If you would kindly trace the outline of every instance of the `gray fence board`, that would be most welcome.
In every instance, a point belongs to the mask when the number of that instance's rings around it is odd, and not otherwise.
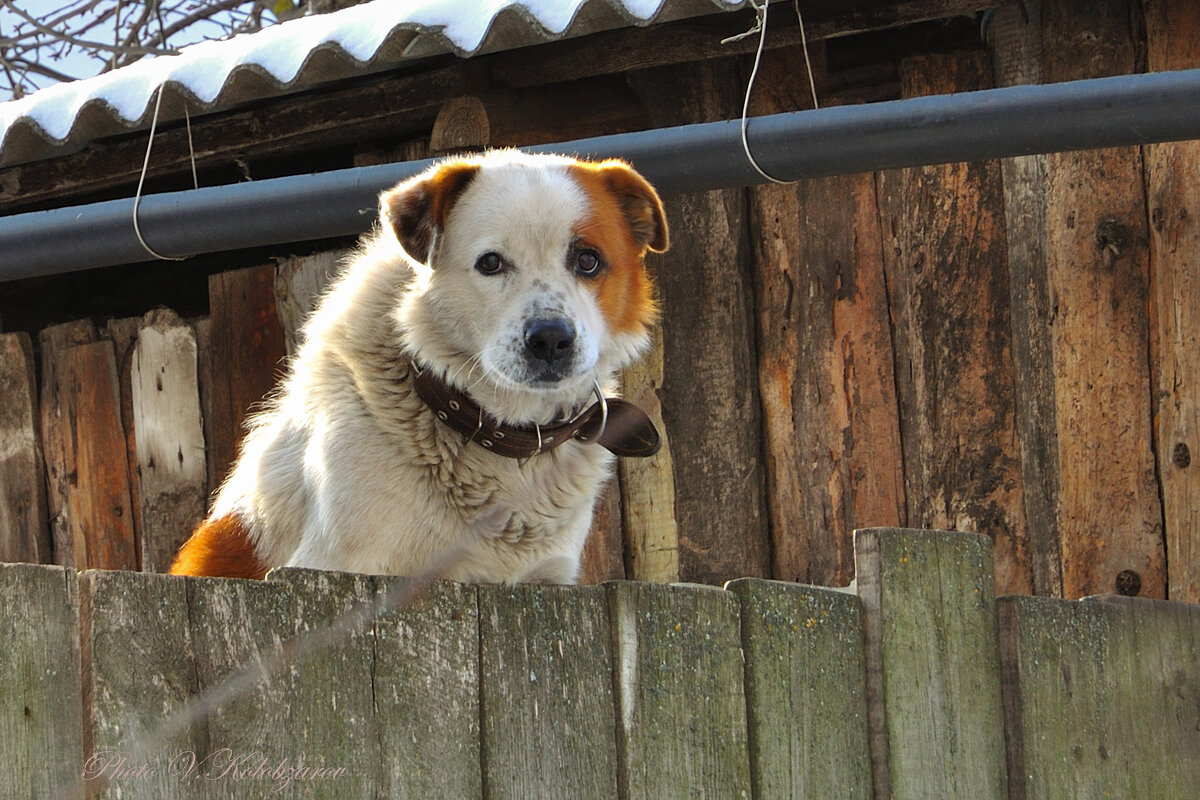
[[[1107,602],[1076,602],[1030,597],[1005,597],[999,603],[1005,674],[1010,784],[1014,800],[1073,797],[1131,797],[1182,798],[1200,795],[1200,606],[1132,598],[1113,598]]]
[[[612,798],[617,796],[617,762],[609,616],[604,590],[599,587],[525,586],[480,588],[480,645],[481,707],[486,795],[489,799],[542,797],[581,798]]]
[[[84,708],[84,747],[89,759],[84,769],[89,797],[161,799],[203,797],[203,783],[181,780],[177,772],[182,754],[195,753],[200,759],[208,751],[208,741],[203,723],[192,725],[177,735],[164,738],[157,733],[168,716],[179,712],[198,690],[189,627],[188,589],[183,578],[115,571],[88,570],[80,575],[80,628]]]
[[[738,604],[734,595],[715,588],[623,582],[606,583],[613,622],[622,798],[656,800],[703,796],[726,798],[750,797],[750,783]]]
[[[433,582],[407,607],[386,613],[376,623],[374,686],[383,764],[380,797],[422,799],[440,797],[470,799],[483,797],[480,768],[479,641],[476,587],[448,582]],[[397,578],[376,578],[381,597],[403,581]]]
[[[842,592],[782,582],[744,579],[729,583],[728,588],[740,599],[751,776],[756,799],[838,797],[847,800],[871,800],[872,787],[868,740],[864,647],[858,597]]]
[[[936,797],[1006,798],[1006,776],[991,542],[985,535],[872,528],[856,532],[857,581],[865,613],[876,797],[920,800]]]
[[[79,778],[82,754],[79,662],[77,592],[75,572],[59,567],[0,563],[0,701],[0,760],[5,770],[3,785],[19,789],[30,797],[60,797],[70,800],[83,797]]]

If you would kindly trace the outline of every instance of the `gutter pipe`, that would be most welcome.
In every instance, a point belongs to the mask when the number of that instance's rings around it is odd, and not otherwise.
[[[1022,86],[772,115],[749,119],[747,138],[755,158],[768,174],[785,180],[1044,153],[1200,139],[1200,69],[1122,76],[1046,85]],[[369,229],[376,218],[377,194],[431,164],[429,160],[358,168],[144,196],[140,201],[139,222],[144,239],[158,254],[189,255],[359,234]],[[153,260],[134,234],[132,198],[0,217],[0,281]],[[748,163],[741,144],[740,121],[734,120],[606,136],[527,148],[531,152],[552,152],[597,157],[621,157],[632,163],[664,194],[749,186],[767,182]]]

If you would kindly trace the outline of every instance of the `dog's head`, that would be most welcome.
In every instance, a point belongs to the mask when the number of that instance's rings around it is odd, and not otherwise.
[[[669,241],[661,201],[648,182],[622,161],[586,162],[555,156],[531,156],[512,151],[498,151],[483,156],[442,162],[381,196],[382,218],[417,268],[418,276],[400,312],[408,346],[474,395],[496,416],[513,423],[565,413],[590,393],[594,377],[602,381],[634,359],[647,343],[657,311],[643,261],[646,251],[664,251]]]

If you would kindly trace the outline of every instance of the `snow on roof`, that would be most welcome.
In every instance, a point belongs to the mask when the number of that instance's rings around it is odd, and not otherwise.
[[[148,58],[94,78],[47,87],[19,100],[0,103],[0,167],[36,160],[76,150],[95,138],[149,128],[159,87],[163,88],[159,122],[183,118],[185,107],[193,114],[230,108],[245,102],[301,90],[329,81],[389,69],[409,60],[448,53],[465,57],[612,29],[653,23],[741,8],[743,0],[431,0],[376,0],[332,13],[295,19],[246,35],[188,46],[177,55]]]

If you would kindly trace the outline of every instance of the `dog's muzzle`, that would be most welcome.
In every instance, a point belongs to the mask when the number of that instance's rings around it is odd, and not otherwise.
[[[556,382],[572,374],[576,359],[576,342],[577,336],[575,326],[569,319],[559,318],[536,318],[527,323],[524,332],[524,357],[534,380]]]

